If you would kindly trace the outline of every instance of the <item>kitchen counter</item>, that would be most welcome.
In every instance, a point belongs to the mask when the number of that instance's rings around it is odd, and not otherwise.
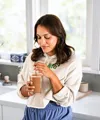
[[[98,92],[93,92],[88,96],[83,98],[75,102],[72,106],[73,111],[74,115],[75,118],[79,118],[83,120],[86,119],[84,120],[100,120],[100,93]],[[82,119],[83,117],[84,119]]]
[[[96,92],[93,92],[92,94],[86,97],[81,99],[81,100],[76,101],[72,106],[73,111],[74,115],[74,118],[81,120],[100,120],[100,93]],[[18,97],[16,90],[14,90],[14,91],[0,95],[0,104],[6,106],[10,106],[20,108],[24,110],[27,100],[26,99],[22,99]]]
[[[18,91],[14,90],[13,91],[0,95],[0,103],[1,105],[5,105],[14,107],[21,108],[23,109],[25,106],[27,102],[27,100],[25,99],[20,99],[22,98],[18,97],[17,92]]]

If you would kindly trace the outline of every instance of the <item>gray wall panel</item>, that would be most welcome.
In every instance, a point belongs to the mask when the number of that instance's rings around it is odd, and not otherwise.
[[[81,80],[89,83],[89,89],[94,90],[92,91],[100,92],[100,75],[85,73],[83,75],[83,80]],[[17,81],[17,76],[19,72],[20,68],[16,66],[4,65],[0,65],[0,73],[1,71],[3,78],[5,74],[6,75],[9,75],[10,76],[10,80],[15,81]]]

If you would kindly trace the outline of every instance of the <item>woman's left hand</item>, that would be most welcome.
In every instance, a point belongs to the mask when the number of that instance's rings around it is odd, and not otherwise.
[[[35,63],[34,64],[35,70],[42,74],[43,75],[49,78],[52,78],[53,74],[54,75],[56,74],[49,68],[48,67],[45,63],[37,62]]]

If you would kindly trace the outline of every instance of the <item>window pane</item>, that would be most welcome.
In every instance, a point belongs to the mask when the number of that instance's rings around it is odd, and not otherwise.
[[[26,23],[25,6],[25,0],[0,0],[0,52],[18,52],[16,53],[21,52],[26,52],[27,48],[26,50]]]
[[[58,1],[54,0],[48,0],[48,11],[49,13],[57,15],[61,20],[63,24],[66,31],[67,35],[66,43],[73,46],[76,50],[77,55],[78,54],[81,54],[83,58],[84,56],[85,58],[86,52],[86,0],[56,0]]]

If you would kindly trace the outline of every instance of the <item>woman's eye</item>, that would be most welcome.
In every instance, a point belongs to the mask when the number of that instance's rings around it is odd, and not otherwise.
[[[45,39],[50,39],[50,36],[44,36]]]

